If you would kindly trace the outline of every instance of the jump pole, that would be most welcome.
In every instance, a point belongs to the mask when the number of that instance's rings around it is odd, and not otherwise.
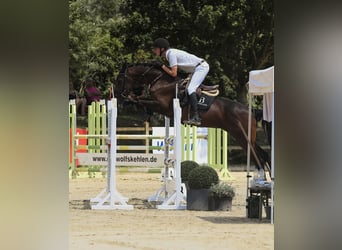
[[[92,209],[105,210],[113,210],[117,209],[126,210],[132,210],[134,205],[128,205],[127,203],[128,199],[123,197],[118,191],[116,187],[116,152],[117,138],[116,133],[117,111],[117,99],[113,97],[108,103],[108,136],[107,140],[108,150],[108,159],[107,182],[107,187],[100,192],[96,197],[91,199],[90,202],[95,203],[91,207]]]

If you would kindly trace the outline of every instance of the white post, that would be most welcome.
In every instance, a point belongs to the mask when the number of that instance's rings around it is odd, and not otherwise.
[[[72,127],[71,125],[72,134],[71,132],[72,148],[72,159],[73,163],[72,164],[71,175],[73,179],[77,177],[77,173],[76,158],[76,146],[77,146],[75,137],[77,128],[76,122],[77,124],[77,118],[76,120],[77,113],[75,99],[69,101],[69,106],[70,104],[72,105],[71,109],[72,113],[71,122]],[[70,120],[69,121],[70,123]]]
[[[272,128],[271,151],[271,198],[272,202],[271,209],[271,224],[274,224],[274,120],[274,93],[273,91],[272,98]]]
[[[107,182],[107,187],[103,190],[94,198],[89,201],[96,203],[90,207],[93,209],[105,209],[110,210],[119,209],[132,210],[133,206],[126,203],[128,199],[123,197],[116,189],[116,148],[117,142],[116,133],[117,111],[117,99],[113,98],[112,100],[108,101],[108,136],[107,140],[108,148],[108,159]]]
[[[249,187],[250,169],[250,145],[247,141],[247,182],[246,199],[247,205],[248,207],[248,203],[247,201],[249,194]],[[249,93],[248,95],[249,99],[249,108],[248,125],[248,139],[250,142],[251,136],[251,122],[252,114],[251,116],[252,110],[252,94]],[[246,217],[248,217],[248,209],[246,209]]]
[[[185,195],[181,191],[182,184],[181,181],[181,151],[182,147],[181,140],[182,142],[181,133],[181,110],[179,101],[176,97],[174,100],[173,98],[174,120],[174,148],[175,160],[173,161],[173,165],[175,170],[174,172],[175,186],[175,190],[173,194],[160,205],[156,207],[159,209],[178,209],[176,210],[186,209],[186,203]]]
[[[174,122],[175,136],[174,141],[175,149],[175,163],[174,167],[175,169],[176,191],[176,197],[175,206],[179,209],[185,209],[186,207],[187,206],[182,206],[181,203],[184,198],[184,196],[182,196],[181,189],[181,151],[182,147],[181,128],[181,110],[179,102],[179,99],[175,99],[173,100],[174,112]]]

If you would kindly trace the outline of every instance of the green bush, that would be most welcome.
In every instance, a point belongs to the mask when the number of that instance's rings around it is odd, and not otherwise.
[[[216,170],[209,166],[203,165],[205,166],[200,166],[191,170],[189,174],[188,179],[189,188],[192,189],[209,189],[213,184],[217,184],[219,182],[219,178],[217,173]]]
[[[225,182],[220,181],[219,183],[215,184],[213,184],[210,188],[211,192],[214,197],[222,198],[225,197],[229,197],[234,198],[235,196],[235,189],[229,184]]]
[[[190,171],[197,167],[199,167],[199,164],[194,161],[186,160],[188,161],[185,161],[181,162],[181,176],[182,182],[188,182],[188,178]]]

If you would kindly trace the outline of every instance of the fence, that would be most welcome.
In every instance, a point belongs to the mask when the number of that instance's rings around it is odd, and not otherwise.
[[[107,131],[107,110],[105,101],[95,102],[88,106],[88,128],[80,134],[80,130],[77,130],[76,117],[76,109],[74,100],[71,100],[69,104],[70,152],[69,168],[71,169],[72,177],[77,178],[77,165],[107,165],[107,152],[108,146],[106,145]],[[153,154],[154,150],[163,150],[163,144],[157,145],[151,145],[152,140],[164,140],[164,135],[150,135],[152,130],[146,122],[145,127],[117,128],[117,135],[118,143],[117,148],[118,152],[116,161],[118,166],[163,166],[163,154]],[[182,143],[184,147],[182,151],[182,161],[187,160],[192,160],[197,161],[199,156],[197,148],[200,141],[207,141],[207,163],[211,166],[217,168],[222,179],[231,177],[228,170],[228,161],[227,132],[220,129],[208,128],[206,132],[198,133],[199,128],[195,126],[182,126],[181,131]],[[126,145],[121,143],[128,140],[142,141],[141,145]],[[129,132],[130,134],[120,134],[123,132]],[[140,134],[131,134],[133,132],[139,132]]]

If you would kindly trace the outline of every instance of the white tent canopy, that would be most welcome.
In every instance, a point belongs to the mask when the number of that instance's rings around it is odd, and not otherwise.
[[[261,70],[256,70],[250,71],[249,76],[249,94],[252,95],[263,95],[263,120],[270,122],[273,121],[273,104],[274,82],[274,66]]]
[[[272,180],[271,189],[271,197],[272,201],[271,212],[271,223],[273,224],[274,198],[274,107],[274,66],[261,70],[254,70],[249,72],[249,80],[248,84],[249,90],[248,89],[249,97],[249,111],[248,134],[248,139],[250,142],[251,134],[251,116],[252,110],[251,108],[252,104],[252,97],[255,95],[263,95],[263,120],[272,121],[272,131],[271,154],[271,182]],[[248,143],[247,162],[247,197],[248,195],[249,182],[250,160],[250,146]]]
[[[249,93],[256,95],[262,95],[266,93],[273,93],[274,91],[274,66],[261,70],[254,70],[249,72]]]

